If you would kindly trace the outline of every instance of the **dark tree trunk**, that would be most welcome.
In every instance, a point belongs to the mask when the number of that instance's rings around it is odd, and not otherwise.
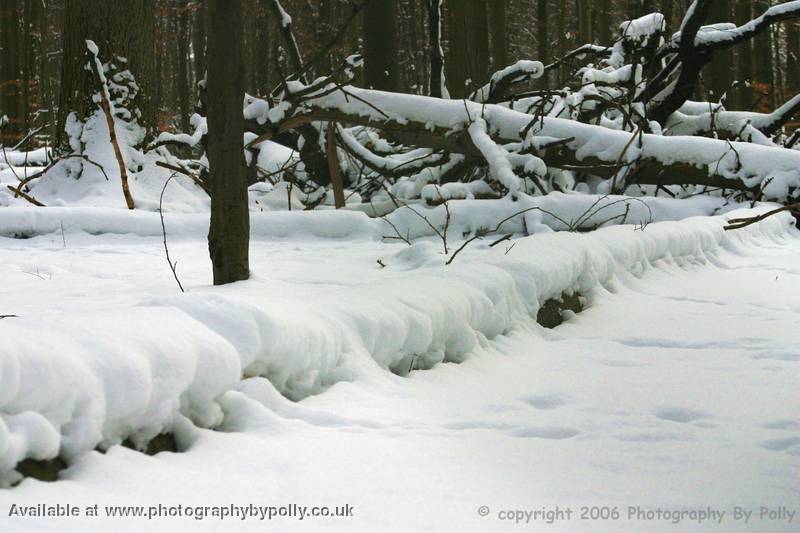
[[[430,59],[430,70],[429,95],[436,97],[443,97],[442,91],[444,71],[444,67],[441,40],[441,8],[442,0],[427,0]]]
[[[184,132],[189,130],[190,101],[189,86],[189,70],[188,68],[190,59],[189,54],[189,6],[187,0],[183,0],[179,6],[177,41],[178,64],[177,75],[177,87],[181,128]]]
[[[194,69],[196,81],[204,80],[206,69],[206,32],[205,27],[206,23],[205,6],[205,0],[200,0],[196,8],[194,18],[194,25],[192,39],[192,50],[194,62]]]
[[[243,152],[244,121],[242,109],[244,94],[243,83],[243,58],[241,36],[242,21],[241,0],[208,0],[209,13],[207,102],[208,132],[209,185],[211,201],[211,216],[208,240],[215,286],[249,278],[249,210]]]
[[[800,91],[800,22],[795,20],[788,22],[786,26],[787,42],[787,82],[788,88],[791,93],[796,93]]]
[[[736,48],[737,55],[736,69],[738,85],[736,91],[736,109],[749,110],[753,103],[753,91],[749,86],[749,82],[756,71],[754,63],[753,44],[752,40],[748,40],[738,44]],[[752,19],[753,13],[753,9],[752,0],[736,0],[735,12],[737,26],[745,24]]]
[[[592,10],[590,0],[576,0],[577,21],[578,39],[580,45],[593,42],[593,37]]]
[[[259,3],[255,14],[256,28],[254,35],[255,45],[254,49],[255,61],[255,70],[254,75],[255,93],[261,95],[265,95],[269,93],[270,87],[269,71],[270,43],[270,37],[269,20],[267,10]]]
[[[568,40],[566,26],[567,0],[559,0],[559,8],[556,16],[558,40],[558,57],[563,57],[567,52]],[[558,79],[556,80],[559,85],[563,83],[567,75],[566,65],[562,64],[558,69]],[[539,22],[546,25],[549,21],[544,20]]]
[[[487,17],[488,4],[486,0],[465,0],[468,9],[467,16],[468,74],[470,81],[470,91],[482,86],[488,80],[489,74],[489,29]],[[492,0],[496,2],[501,0]]]
[[[86,40],[92,40],[98,45],[100,61],[107,62],[117,57],[127,58],[127,66],[135,78],[140,89],[137,105],[142,114],[140,124],[151,130],[155,123],[156,102],[152,95],[156,84],[154,65],[155,61],[154,44],[155,29],[154,0],[129,0],[122,2],[110,2],[106,0],[66,0],[60,96],[56,144],[64,146],[66,139],[63,130],[67,115],[74,110],[83,118],[94,112],[97,106],[91,99],[91,95],[98,90],[90,72],[84,68],[87,63]]]
[[[705,72],[707,78],[706,87],[709,92],[709,99],[713,101],[719,101],[724,94],[728,93],[729,97],[732,93],[731,89],[734,77],[733,72],[733,53],[731,49],[717,51],[714,55],[714,57],[706,69]],[[730,0],[715,0],[711,2],[711,8],[709,14],[708,23],[731,22],[731,4]]]
[[[508,49],[507,22],[506,10],[507,6],[507,0],[492,0],[490,7],[491,41],[492,51],[492,60],[493,70],[499,70],[509,65]]]
[[[363,15],[364,61],[364,84],[369,87],[381,90],[394,91],[398,89],[398,81],[397,64],[399,59],[397,55],[396,16],[396,9],[395,0],[385,0],[380,2],[370,1],[365,5]]]
[[[7,144],[17,141],[24,131],[24,99],[21,75],[21,65],[20,26],[19,21],[22,16],[20,0],[3,0],[0,4],[0,117],[5,114],[11,122],[0,132],[0,144]]]
[[[772,86],[774,82],[773,72],[772,49],[772,32],[770,29],[756,36],[753,41],[754,50],[756,65],[755,77],[758,82],[767,85],[761,89],[771,92],[774,88]],[[755,16],[760,15],[771,5],[771,1],[767,0],[761,0],[754,3]]]
[[[598,44],[605,46],[611,46],[613,37],[612,34],[612,28],[613,20],[611,10],[611,0],[598,0],[596,12],[595,21]]]
[[[447,82],[448,90],[452,98],[462,98],[466,97],[467,63],[467,34],[466,29],[468,16],[466,2],[461,0],[455,1],[450,0],[447,4],[448,17],[449,47],[447,61]]]
[[[550,43],[548,33],[548,28],[549,24],[548,17],[548,0],[537,0],[536,20],[537,24],[538,52],[538,56],[535,58],[547,66],[551,57],[550,48]],[[544,81],[547,85],[546,77]],[[545,76],[549,75],[546,71]]]

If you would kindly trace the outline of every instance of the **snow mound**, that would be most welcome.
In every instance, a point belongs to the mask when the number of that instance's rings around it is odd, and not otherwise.
[[[255,279],[212,290],[202,288],[174,296],[154,296],[134,307],[54,316],[46,325],[33,318],[0,319],[0,478],[2,485],[15,481],[14,465],[26,458],[45,459],[61,455],[68,463],[96,448],[107,448],[129,438],[139,444],[188,420],[200,427],[218,427],[224,419],[220,402],[227,391],[235,390],[243,377],[264,376],[284,395],[295,400],[320,392],[338,381],[363,379],[388,370],[401,374],[440,363],[463,361],[498,336],[531,323],[543,302],[567,291],[579,291],[591,301],[593,292],[621,277],[641,274],[655,261],[696,264],[711,260],[720,249],[752,246],[794,235],[792,217],[776,216],[735,232],[724,232],[724,217],[698,217],[676,222],[618,226],[586,234],[553,232],[517,239],[512,255],[501,246],[473,245],[448,267],[436,262],[436,248],[419,244],[397,258],[401,266],[387,269],[392,282],[369,280],[344,289],[324,292],[315,298],[275,296],[268,280]],[[336,213],[350,221],[342,235],[369,234],[369,224],[386,224],[357,213]],[[331,218],[323,212],[308,215],[306,230],[313,226],[333,226]],[[40,226],[55,223],[44,214],[53,210],[28,210]]]

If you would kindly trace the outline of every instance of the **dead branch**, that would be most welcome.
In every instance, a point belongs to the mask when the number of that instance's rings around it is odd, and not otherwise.
[[[15,197],[20,197],[32,204],[39,207],[46,207],[46,205],[37,200],[31,196],[25,193],[18,188],[16,188],[10,185],[7,185],[7,188],[11,191],[15,193]]]
[[[203,189],[206,193],[210,195],[210,192],[207,185],[205,183],[200,177],[186,169],[185,168],[160,161],[156,161],[155,165],[184,175],[188,177],[196,184]]]
[[[111,141],[118,164],[123,193],[128,209],[134,209],[135,205],[129,189],[126,165],[120,148],[115,129],[115,125],[110,102],[108,88],[101,70],[103,67],[96,55],[95,51],[89,48],[91,57],[90,64],[100,90],[101,102],[101,107],[105,115]]]
[[[750,225],[782,212],[788,211],[796,214],[800,214],[800,203],[794,203],[777,208],[756,216],[740,218],[736,218],[727,220],[728,224],[723,229],[727,231],[743,228]]]
[[[334,195],[335,208],[338,209],[345,206],[345,202],[342,175],[335,140],[336,123],[330,122],[327,127],[326,148],[326,153],[331,181],[331,185]]]

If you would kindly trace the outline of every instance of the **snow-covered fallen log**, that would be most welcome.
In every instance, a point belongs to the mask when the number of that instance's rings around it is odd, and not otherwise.
[[[545,197],[529,197],[522,194],[517,202],[509,200],[450,200],[451,221],[450,228],[454,236],[494,226],[504,218],[534,206],[559,217],[529,214],[512,221],[504,230],[524,233],[524,219],[531,221],[531,233],[534,219],[538,227],[558,231],[571,229],[560,221],[584,221],[582,227],[589,227],[603,221],[644,225],[654,222],[680,220],[695,216],[706,216],[724,213],[741,206],[719,198],[700,196],[679,200],[667,197],[643,198],[554,193]],[[139,210],[129,213],[113,208],[87,207],[51,207],[47,209],[20,208],[0,208],[0,237],[27,238],[51,234],[71,233],[131,235],[143,237],[156,237],[163,234],[158,213]],[[254,239],[306,237],[341,239],[380,239],[390,229],[383,219],[367,217],[358,204],[358,209],[299,211],[252,211],[251,216],[251,234]],[[431,226],[411,211],[414,210],[440,229],[444,227],[445,209],[441,205],[435,208],[409,203],[408,207],[394,208],[387,218],[413,237],[434,236]],[[208,217],[206,213],[171,212],[164,214],[169,238],[201,238],[208,230]],[[627,212],[624,222],[620,217]]]
[[[643,274],[655,262],[671,262],[675,265],[704,263],[722,250],[757,245],[795,235],[792,217],[780,214],[733,233],[723,231],[724,217],[706,217],[652,224],[643,231],[634,226],[620,226],[586,234],[556,233],[515,240],[513,252],[482,246],[464,251],[469,262],[442,267],[435,247],[429,240],[384,256],[386,281],[375,278],[342,289],[315,290],[314,300],[286,293],[278,298],[268,276],[233,285],[220,292],[196,286],[184,295],[147,294],[138,305],[61,313],[35,317],[21,316],[0,320],[0,468],[2,484],[15,481],[14,466],[24,458],[45,459],[60,456],[70,462],[93,449],[114,445],[129,437],[137,444],[167,430],[180,434],[190,423],[202,427],[216,427],[226,415],[218,399],[238,386],[242,376],[265,375],[284,395],[295,399],[314,394],[340,380],[355,380],[387,369],[403,375],[411,366],[424,369],[443,361],[460,362],[498,335],[532,321],[543,302],[567,291],[578,291],[591,301],[593,291],[626,276]]]
[[[550,167],[579,170],[607,178],[628,171],[627,184],[675,185],[693,184],[746,191],[768,200],[783,201],[795,197],[800,189],[800,151],[749,143],[690,136],[668,136],[614,130],[600,126],[552,117],[536,117],[500,106],[459,100],[449,100],[347,87],[348,94],[335,91],[320,97],[306,100],[298,114],[276,125],[278,130],[295,128],[299,123],[325,120],[372,127],[403,144],[443,150],[482,160],[486,157],[470,134],[470,125],[479,119],[486,121],[488,133],[497,144],[523,143],[520,151],[538,156]],[[566,141],[551,148],[536,148],[539,138]]]

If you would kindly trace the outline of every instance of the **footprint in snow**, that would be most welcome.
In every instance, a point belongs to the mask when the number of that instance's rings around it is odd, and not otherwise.
[[[783,438],[772,439],[762,442],[761,446],[769,450],[789,453],[793,455],[800,455],[800,437],[789,437]]]
[[[527,427],[515,429],[511,433],[513,436],[527,438],[538,438],[559,440],[568,439],[576,436],[581,433],[576,429],[568,427],[554,426],[548,427]]]
[[[567,403],[566,399],[564,396],[557,394],[548,394],[544,395],[539,395],[523,398],[523,401],[536,408],[542,410],[548,410],[557,408]]]
[[[785,419],[781,420],[778,420],[765,424],[764,428],[773,429],[793,431],[800,431],[800,421],[793,420],[789,419]]]
[[[660,419],[680,423],[687,423],[704,418],[708,418],[707,414],[687,408],[673,407],[664,407],[656,410],[654,414]]]

